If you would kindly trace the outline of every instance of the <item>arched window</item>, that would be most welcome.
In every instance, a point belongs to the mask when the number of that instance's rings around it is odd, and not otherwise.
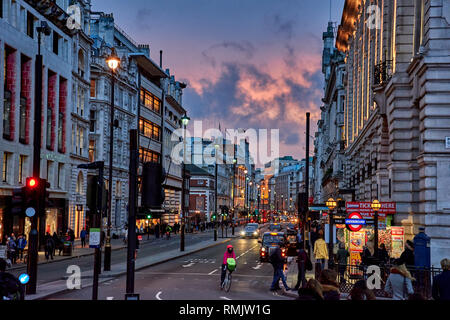
[[[82,193],[83,195],[83,187],[84,181],[82,172],[79,172],[78,179],[77,177],[76,189],[76,193],[81,195]]]

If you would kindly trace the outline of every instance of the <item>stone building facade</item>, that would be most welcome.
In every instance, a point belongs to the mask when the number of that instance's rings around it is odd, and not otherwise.
[[[450,2],[441,0],[378,0],[372,1],[346,0],[336,43],[337,49],[345,53],[347,71],[346,100],[344,119],[344,134],[346,143],[344,175],[346,188],[355,190],[356,200],[365,201],[379,200],[396,202],[397,212],[394,216],[394,224],[404,226],[407,239],[412,239],[422,225],[425,231],[431,238],[431,257],[433,265],[438,266],[441,258],[449,256],[450,244],[450,151],[444,142],[450,135],[450,107],[448,89],[450,85]],[[377,5],[375,21],[370,5]]]

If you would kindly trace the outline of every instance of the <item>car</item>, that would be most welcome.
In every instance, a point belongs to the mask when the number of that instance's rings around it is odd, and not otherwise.
[[[254,223],[250,223],[243,229],[245,230],[241,231],[241,236],[245,238],[249,237],[250,238],[258,238],[259,236],[258,224]]]
[[[286,246],[287,240],[285,234],[282,232],[267,232],[262,235],[262,240],[258,240],[261,244],[260,253],[260,261],[263,262],[269,261],[270,256],[277,247],[281,247],[280,248],[282,252],[282,257],[287,261],[286,252]]]
[[[269,226],[269,231],[281,231],[281,224],[277,223],[271,223]]]

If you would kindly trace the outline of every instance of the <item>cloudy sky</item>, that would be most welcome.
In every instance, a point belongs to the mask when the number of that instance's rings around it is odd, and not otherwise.
[[[188,87],[184,90],[183,103],[192,120],[204,120],[204,128],[211,127],[231,128],[280,129],[280,155],[291,155],[299,159],[305,157],[305,112],[311,112],[311,128],[313,136],[319,116],[323,86],[323,77],[321,72],[322,34],[326,29],[330,14],[330,0],[115,0],[93,0],[93,10],[113,13],[117,24],[139,43],[150,44],[151,59],[159,62],[159,51],[164,50],[163,67],[169,69],[176,79],[187,83]],[[340,22],[344,0],[332,0],[331,21]]]

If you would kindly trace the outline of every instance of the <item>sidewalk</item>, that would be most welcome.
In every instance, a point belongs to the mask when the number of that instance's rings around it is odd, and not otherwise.
[[[38,264],[45,264],[59,261],[64,260],[77,258],[94,254],[94,249],[90,248],[88,241],[83,249],[81,246],[81,240],[76,239],[74,243],[74,249],[71,256],[63,256],[61,252],[61,256],[58,255],[58,250],[56,250],[56,255],[54,256],[54,260],[50,260],[47,262],[44,251],[40,251],[38,254]],[[112,251],[119,250],[128,248],[126,243],[125,245],[122,238],[117,239],[111,239],[111,243]],[[147,235],[143,235],[142,242],[141,240],[140,245],[154,242],[159,240],[162,238],[156,239],[154,235],[150,235],[149,240],[147,240]],[[18,263],[14,264],[13,267],[7,270],[16,270],[21,268],[26,267],[26,264],[17,260]],[[192,234],[197,234],[212,233],[213,229],[202,232],[194,233]],[[180,238],[179,232],[177,235],[173,234],[172,233],[171,238]],[[221,234],[219,229],[218,234],[219,238]],[[227,234],[231,237],[231,231]],[[192,233],[185,233],[191,235]]]
[[[231,231],[229,238],[221,239],[219,232],[219,237],[217,241],[212,240],[208,240],[186,247],[184,252],[180,252],[179,249],[172,250],[145,257],[137,257],[135,264],[135,271],[166,262],[221,244],[228,242],[235,238],[239,237],[239,233],[235,231],[235,236],[231,236]],[[71,290],[67,288],[67,280],[69,276],[67,276],[59,280],[39,285],[38,286],[36,295],[29,295],[24,298],[27,300],[36,300],[41,299],[65,292]],[[115,271],[103,271],[99,276],[99,284],[110,280],[117,277],[125,275],[127,270],[127,261],[114,264],[110,268]],[[83,283],[81,280],[82,288],[92,287],[93,270],[91,269],[81,273],[81,279],[89,279],[87,283]],[[212,230],[206,231],[211,233],[214,231]],[[151,242],[151,240],[147,241],[145,242]]]

